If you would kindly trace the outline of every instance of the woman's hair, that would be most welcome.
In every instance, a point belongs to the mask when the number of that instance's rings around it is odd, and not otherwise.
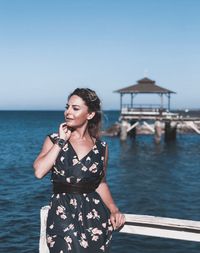
[[[77,88],[69,95],[68,99],[70,99],[71,96],[76,95],[80,97],[85,103],[88,108],[88,111],[91,112],[95,112],[95,114],[93,118],[88,121],[88,129],[89,133],[92,137],[99,138],[100,134],[101,122],[102,119],[101,102],[95,91],[92,90],[88,88]]]

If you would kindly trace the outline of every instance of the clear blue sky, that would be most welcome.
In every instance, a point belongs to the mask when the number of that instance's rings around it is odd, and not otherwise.
[[[0,0],[0,109],[57,109],[64,110],[67,95],[76,87],[88,87],[96,90],[102,100],[104,109],[119,109],[119,95],[112,91],[137,83],[136,81],[146,76],[156,81],[159,85],[178,93],[172,96],[172,107],[181,108],[200,108],[200,10],[200,0],[194,0],[78,0]],[[153,97],[143,96],[136,98],[136,102],[159,102],[159,98],[154,95]]]

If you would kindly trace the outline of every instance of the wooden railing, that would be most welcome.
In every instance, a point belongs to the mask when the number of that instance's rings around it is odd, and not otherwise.
[[[200,221],[187,220],[181,219],[168,218],[152,216],[145,215],[125,214],[126,222],[124,226],[118,232],[133,234],[141,235],[158,237],[174,239],[190,241],[200,242]],[[49,250],[46,244],[46,223],[48,214],[49,206],[44,206],[41,210],[40,216],[41,220],[40,236],[39,253],[49,253]]]
[[[122,108],[135,109],[161,109],[161,105],[159,104],[135,104],[135,103],[131,105],[132,104],[124,104],[123,102],[122,107]],[[167,105],[164,104],[162,107],[163,110],[166,110],[167,109]]]

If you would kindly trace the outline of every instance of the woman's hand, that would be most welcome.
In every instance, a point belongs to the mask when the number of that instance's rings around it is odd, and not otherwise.
[[[66,141],[70,138],[71,134],[71,130],[67,127],[66,123],[61,123],[59,127],[59,138],[64,139]]]
[[[114,229],[115,230],[119,228],[124,225],[125,221],[125,216],[118,210],[114,212],[111,212],[110,218],[112,225]]]

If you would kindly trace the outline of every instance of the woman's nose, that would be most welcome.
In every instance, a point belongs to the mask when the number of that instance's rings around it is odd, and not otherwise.
[[[71,108],[69,106],[67,109],[66,107],[65,113],[66,115],[70,113]]]

